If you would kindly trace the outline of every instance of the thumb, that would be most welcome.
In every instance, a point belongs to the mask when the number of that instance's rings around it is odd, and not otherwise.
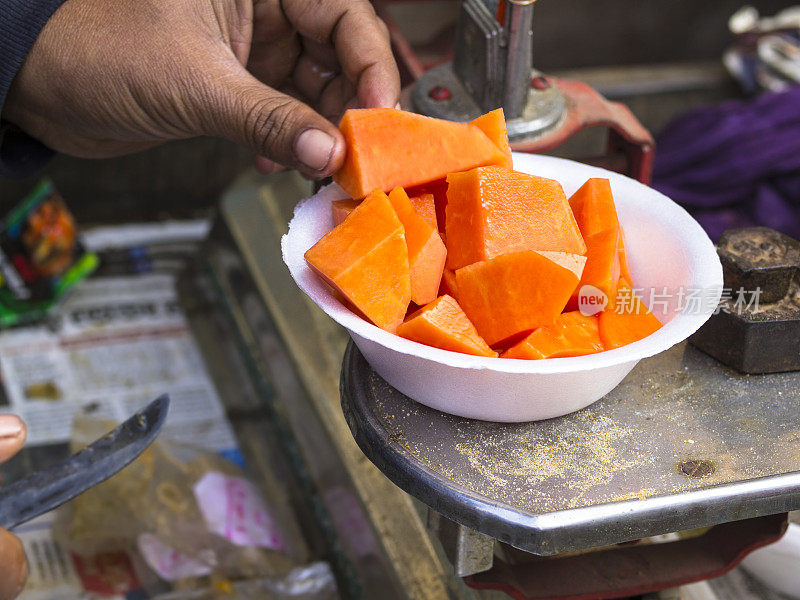
[[[15,455],[22,447],[26,437],[26,428],[24,423],[15,415],[0,415],[0,463],[3,463]]]
[[[28,575],[28,564],[25,558],[25,550],[19,540],[4,529],[0,529],[0,600],[10,600],[17,597],[22,590]]]
[[[23,547],[20,540],[4,529],[0,529],[0,600],[10,600],[17,597],[24,585],[27,575],[27,564]],[[0,464],[14,455],[23,445],[26,433],[25,425],[18,417],[11,415],[0,415]]]
[[[21,592],[27,577],[27,564],[23,547],[20,541],[10,533],[0,528],[0,600],[12,600]]]
[[[213,97],[198,110],[204,113],[202,122],[208,123],[212,133],[250,147],[256,154],[287,167],[296,168],[305,175],[314,178],[327,177],[340,168],[345,156],[345,141],[337,127],[307,105],[260,82],[242,67],[235,75],[228,73],[218,81],[223,85],[214,85]],[[208,93],[199,96],[208,98]]]

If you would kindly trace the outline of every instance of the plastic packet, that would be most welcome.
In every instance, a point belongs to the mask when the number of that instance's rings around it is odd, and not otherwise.
[[[293,556],[277,519],[259,491],[234,464],[216,454],[191,446],[170,441],[162,436],[135,461],[112,478],[86,492],[61,510],[56,520],[55,534],[60,543],[70,552],[86,558],[118,552],[125,552],[140,559],[133,561],[147,566],[139,581],[165,581],[182,589],[207,588],[208,581],[241,581],[267,577],[280,578],[298,566],[298,558]],[[111,422],[77,415],[73,426],[72,451],[80,449],[114,426]]]
[[[228,585],[217,585],[207,589],[184,592],[174,592],[155,596],[152,600],[211,600],[235,598],[239,600],[335,600],[339,598],[334,577],[328,562],[316,562],[302,567],[298,567],[281,577],[265,578],[235,583]]]
[[[75,221],[63,200],[49,180],[40,183],[0,224],[0,328],[41,319],[64,294],[77,283],[87,277],[98,265],[98,256],[85,250],[78,239]]]

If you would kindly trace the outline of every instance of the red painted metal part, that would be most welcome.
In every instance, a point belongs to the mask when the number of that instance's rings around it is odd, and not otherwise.
[[[564,96],[567,104],[566,112],[560,123],[553,129],[541,136],[511,144],[514,150],[533,153],[549,150],[561,144],[580,131],[592,127],[600,126],[609,128],[606,157],[612,157],[621,153],[625,160],[625,172],[630,176],[644,183],[649,184],[653,165],[655,145],[652,137],[625,105],[607,100],[592,88],[583,82],[563,79],[549,78],[551,85],[557,86]],[[605,165],[615,167],[614,163]]]
[[[516,600],[605,600],[625,598],[719,576],[733,568],[748,554],[758,548],[778,540],[785,533],[787,526],[787,514],[779,514],[718,525],[700,536],[679,541],[647,545],[621,545],[566,557],[540,557],[516,551],[512,553],[515,565],[495,558],[495,564],[490,571],[465,578],[466,583],[472,588],[498,590],[506,593]]]

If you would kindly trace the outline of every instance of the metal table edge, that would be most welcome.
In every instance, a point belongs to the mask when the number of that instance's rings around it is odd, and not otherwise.
[[[722,484],[681,493],[628,500],[539,514],[526,513],[506,503],[492,500],[450,481],[426,466],[409,459],[399,444],[393,441],[387,445],[378,433],[385,430],[369,411],[356,409],[368,401],[363,389],[351,384],[353,361],[365,360],[351,340],[344,354],[340,391],[343,412],[355,440],[362,451],[393,483],[447,518],[525,551],[544,556],[584,550],[653,536],[800,509],[800,471],[728,484]],[[587,526],[593,528],[592,545],[581,544]]]

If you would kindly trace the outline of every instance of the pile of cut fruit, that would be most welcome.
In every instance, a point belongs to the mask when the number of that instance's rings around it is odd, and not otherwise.
[[[334,227],[306,252],[305,260],[349,308],[377,326],[415,342],[455,352],[490,357],[533,359],[579,356],[616,348],[643,338],[660,328],[662,323],[636,297],[627,263],[623,237],[608,179],[590,179],[568,200],[559,182],[514,171],[502,110],[493,111],[470,123],[455,123],[390,109],[357,109],[347,111],[340,125],[348,146],[345,164],[333,179],[353,198],[332,203]]]

